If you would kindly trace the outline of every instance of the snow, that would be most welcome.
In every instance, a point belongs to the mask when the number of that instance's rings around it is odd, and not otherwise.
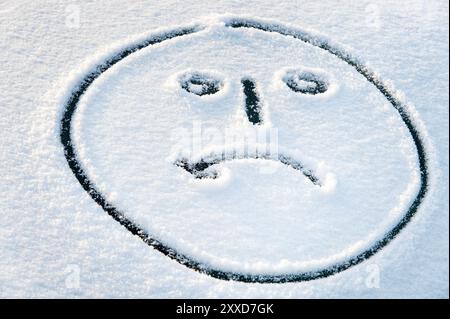
[[[416,2],[407,8],[392,1],[381,6],[358,2],[344,8],[331,3],[300,2],[292,4],[267,1],[244,5],[232,0],[208,5],[199,2],[182,8],[173,1],[163,5],[141,1],[126,6],[118,2],[108,7],[94,1],[79,4],[80,27],[65,20],[73,11],[62,2],[48,3],[6,2],[0,7],[2,55],[0,111],[2,196],[0,292],[1,296],[92,297],[448,297],[448,5],[444,2]],[[69,93],[92,68],[117,52],[152,35],[179,27],[200,25],[198,32],[142,49],[106,71],[88,89],[75,113],[72,133],[80,162],[97,188],[114,204],[151,234],[186,255],[218,269],[253,274],[278,274],[320,269],[368,248],[402,217],[417,192],[420,182],[414,145],[397,112],[377,89],[347,64],[326,52],[291,38],[255,30],[226,28],[222,22],[247,13],[257,4],[257,16],[331,39],[366,63],[396,89],[424,138],[430,169],[430,189],[416,216],[386,248],[361,264],[330,277],[309,282],[263,285],[221,281],[188,269],[151,248],[110,218],[84,191],[67,166],[59,139],[59,120]],[[255,159],[253,155],[263,147],[274,147],[251,141],[247,150],[234,140],[231,144],[226,133],[252,138],[277,131],[279,154],[288,155],[315,173],[324,184],[320,188],[300,173],[276,160]],[[194,160],[225,152],[235,154],[237,159],[224,161],[210,168],[218,172],[218,178],[198,179],[173,163],[182,156]],[[328,90],[315,96],[292,91],[282,79],[299,70],[311,72],[327,80]],[[263,124],[253,127],[246,117],[241,79],[248,76],[255,80],[262,105]],[[195,72],[220,81],[219,92],[201,96],[183,90],[179,79]],[[381,277],[378,289],[366,282],[374,272]],[[79,272],[79,286],[73,287],[67,281]],[[199,132],[202,146],[191,144]]]

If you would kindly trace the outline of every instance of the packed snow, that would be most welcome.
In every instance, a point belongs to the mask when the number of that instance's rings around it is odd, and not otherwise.
[[[345,7],[330,3],[301,2],[241,4],[235,1],[207,4],[198,2],[182,9],[177,2],[104,5],[94,1],[70,6],[58,1],[52,4],[5,3],[0,7],[2,48],[1,145],[2,198],[0,295],[7,297],[367,297],[448,297],[448,3],[417,1],[407,9],[395,2],[383,4],[355,2]],[[414,141],[398,113],[379,90],[351,66],[328,52],[294,38],[252,29],[226,27],[225,21],[243,16],[290,26],[333,42],[371,67],[396,93],[396,97],[405,103],[424,141],[430,173],[429,191],[414,218],[386,248],[362,263],[333,276],[307,282],[261,285],[214,279],[177,263],[150,247],[107,215],[80,186],[67,164],[59,138],[64,103],[81,80],[99,64],[129,46],[161,32],[193,26],[196,31],[134,52],[100,75],[82,96],[72,121],[73,145],[85,173],[107,200],[155,238],[179,252],[214,269],[249,274],[278,275],[324,269],[368,249],[403,217],[420,189],[420,173]],[[246,111],[242,79],[253,80],[261,108],[261,123],[252,124]],[[202,179],[176,164],[182,159],[194,164],[202,160],[218,161],[203,171]],[[304,172],[310,172],[318,180],[315,184]],[[288,159],[296,164],[287,165],[279,158]],[[252,15],[252,6],[260,8]]]

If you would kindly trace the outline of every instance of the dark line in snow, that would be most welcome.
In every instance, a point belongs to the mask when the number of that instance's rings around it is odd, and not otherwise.
[[[222,154],[218,155],[213,155],[195,162],[191,162],[185,158],[175,161],[174,165],[181,167],[198,179],[206,178],[210,178],[214,179],[218,177],[217,171],[205,171],[209,168],[217,164],[228,161],[242,159],[251,159],[272,160],[281,162],[283,164],[301,172],[306,177],[315,185],[322,186],[322,185],[318,177],[310,169],[306,169],[303,164],[287,156],[280,154],[276,159],[272,158],[268,155],[263,154],[255,156],[248,156],[241,158],[234,156],[231,158],[226,158]]]

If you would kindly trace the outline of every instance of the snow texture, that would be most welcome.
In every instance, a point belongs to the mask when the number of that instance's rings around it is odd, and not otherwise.
[[[356,2],[343,7],[334,3],[261,1],[244,4],[233,1],[207,4],[197,1],[187,7],[175,2],[143,2],[104,4],[92,1],[70,6],[59,0],[51,4],[6,1],[0,7],[1,68],[0,125],[1,172],[0,295],[4,297],[432,297],[448,297],[448,3],[417,1],[411,4]],[[377,89],[350,66],[324,50],[279,34],[223,26],[246,13],[245,18],[277,23],[323,37],[357,57],[383,78],[406,106],[425,143],[430,175],[427,195],[413,219],[392,243],[366,261],[331,277],[308,282],[262,285],[218,280],[185,267],[149,247],[108,216],[81,187],[67,165],[59,138],[64,103],[86,74],[118,52],[168,30],[193,28],[196,32],[138,50],[101,74],[83,95],[72,122],[73,145],[86,174],[107,199],[155,237],[186,255],[214,268],[250,274],[277,274],[316,270],[352,256],[369,247],[402,217],[420,187],[420,174],[414,142],[395,109]],[[258,154],[272,146],[251,139],[277,129],[278,153],[314,172],[320,182],[318,187],[300,172],[274,158],[258,159]],[[245,77],[254,80],[261,105],[261,125],[253,125],[248,121],[241,82]],[[174,163],[183,158],[193,162],[219,157],[226,159],[204,170],[217,173],[216,178],[197,178]],[[193,135],[201,132],[201,149],[192,144]],[[321,82],[324,90],[314,92]],[[249,14],[258,5],[257,15]],[[245,135],[247,148],[240,142]]]

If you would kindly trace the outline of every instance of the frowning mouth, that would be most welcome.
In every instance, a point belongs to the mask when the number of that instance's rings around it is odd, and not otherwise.
[[[220,153],[212,153],[196,161],[185,158],[181,158],[175,161],[173,164],[184,169],[198,179],[209,178],[214,179],[218,177],[218,172],[210,167],[225,162],[236,160],[248,159],[269,160],[279,162],[300,172],[316,186],[321,187],[322,183],[312,170],[305,167],[300,161],[296,160],[289,156],[281,154],[276,155],[264,154],[256,154],[239,156],[235,153],[230,154]]]

